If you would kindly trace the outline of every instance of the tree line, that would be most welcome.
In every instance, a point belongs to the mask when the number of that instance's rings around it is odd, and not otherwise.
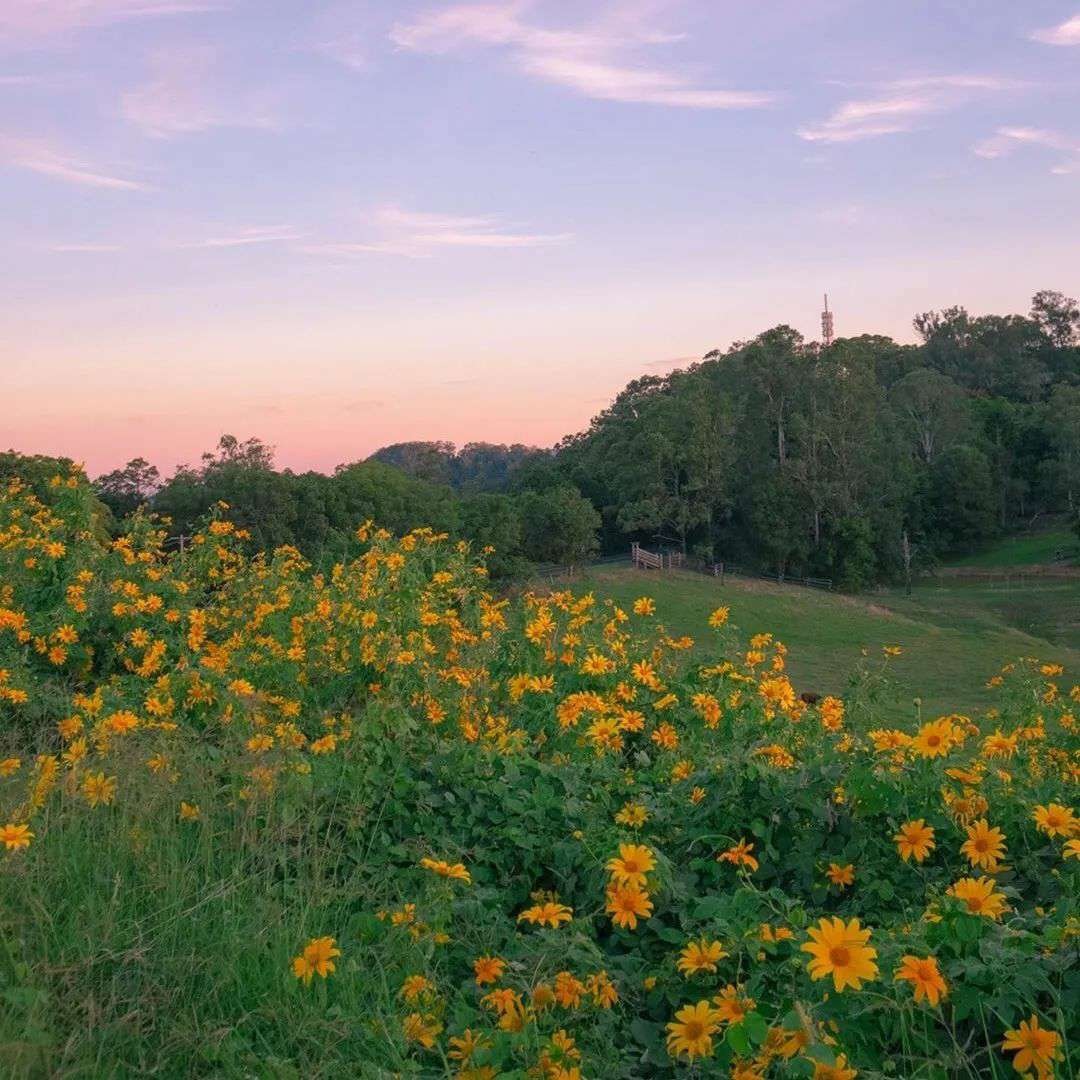
[[[632,382],[584,433],[566,438],[558,449],[559,467],[601,512],[605,545],[619,545],[628,537],[658,537],[706,559],[721,558],[779,572],[830,577],[851,588],[901,575],[907,553],[923,563],[973,547],[1048,514],[1067,514],[1075,523],[1080,502],[1080,313],[1076,301],[1047,290],[1034,296],[1028,316],[971,316],[962,306],[920,314],[913,321],[922,343],[908,346],[876,334],[840,339],[826,349],[782,325],[665,377],[645,377]]]
[[[597,553],[624,551],[631,541],[781,574],[830,577],[850,589],[888,579],[1051,515],[1069,516],[1080,534],[1080,307],[1059,292],[1036,293],[1028,315],[973,316],[960,306],[924,313],[913,319],[921,343],[910,346],[876,334],[842,338],[825,348],[783,324],[666,376],[636,378],[583,430],[550,449],[474,442],[460,448],[438,441],[397,443],[327,474],[276,469],[271,448],[255,437],[244,442],[227,435],[195,465],[179,465],[167,479],[141,457],[95,480],[96,491],[112,521],[146,510],[167,517],[174,535],[189,533],[217,502],[224,502],[261,549],[291,543],[313,559],[334,559],[359,521],[371,519],[397,532],[425,524],[494,549],[490,569],[500,579],[521,576],[537,563],[577,564]],[[51,461],[0,454],[0,473],[46,474]]]

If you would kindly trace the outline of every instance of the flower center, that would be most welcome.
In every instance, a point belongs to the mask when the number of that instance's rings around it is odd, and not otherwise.
[[[845,945],[831,947],[829,954],[830,962],[836,967],[845,967],[849,965],[851,961],[851,955],[849,950]]]

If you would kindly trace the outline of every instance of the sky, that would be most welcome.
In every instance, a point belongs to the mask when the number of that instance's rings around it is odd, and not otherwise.
[[[910,342],[914,313],[961,303],[974,312],[1024,312],[1037,289],[1080,290],[1080,0],[493,0],[477,3],[352,0],[0,0],[0,447],[74,457],[96,475],[141,455],[165,470],[195,460],[225,432],[274,444],[280,466],[329,470],[391,442],[422,438],[551,444],[586,425],[632,377],[664,373],[782,322],[815,339],[826,289],[840,335],[879,331]]]

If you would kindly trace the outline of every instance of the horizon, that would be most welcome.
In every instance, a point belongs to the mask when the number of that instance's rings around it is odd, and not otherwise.
[[[670,371],[783,322],[817,340],[822,293],[828,291],[839,338],[878,332],[911,343],[916,312],[958,304],[975,313],[1024,313],[1038,289],[1080,292],[1080,124],[1077,119],[1080,7],[1077,0],[935,5],[936,11],[885,11],[867,0],[778,0],[770,6],[669,0],[496,0],[490,3],[306,4],[223,0],[10,0],[0,12],[0,184],[8,289],[1,301],[5,426],[0,442],[24,452],[70,456],[98,475],[140,455],[165,471],[212,448],[223,432],[266,440],[283,469],[328,471],[395,441],[438,440],[548,445],[587,426],[631,378]]]

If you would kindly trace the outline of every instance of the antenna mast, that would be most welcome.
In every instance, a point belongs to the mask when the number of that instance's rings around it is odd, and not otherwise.
[[[834,328],[833,313],[829,311],[827,292],[824,297],[824,309],[821,315],[822,343],[826,347],[831,346],[834,338]]]

